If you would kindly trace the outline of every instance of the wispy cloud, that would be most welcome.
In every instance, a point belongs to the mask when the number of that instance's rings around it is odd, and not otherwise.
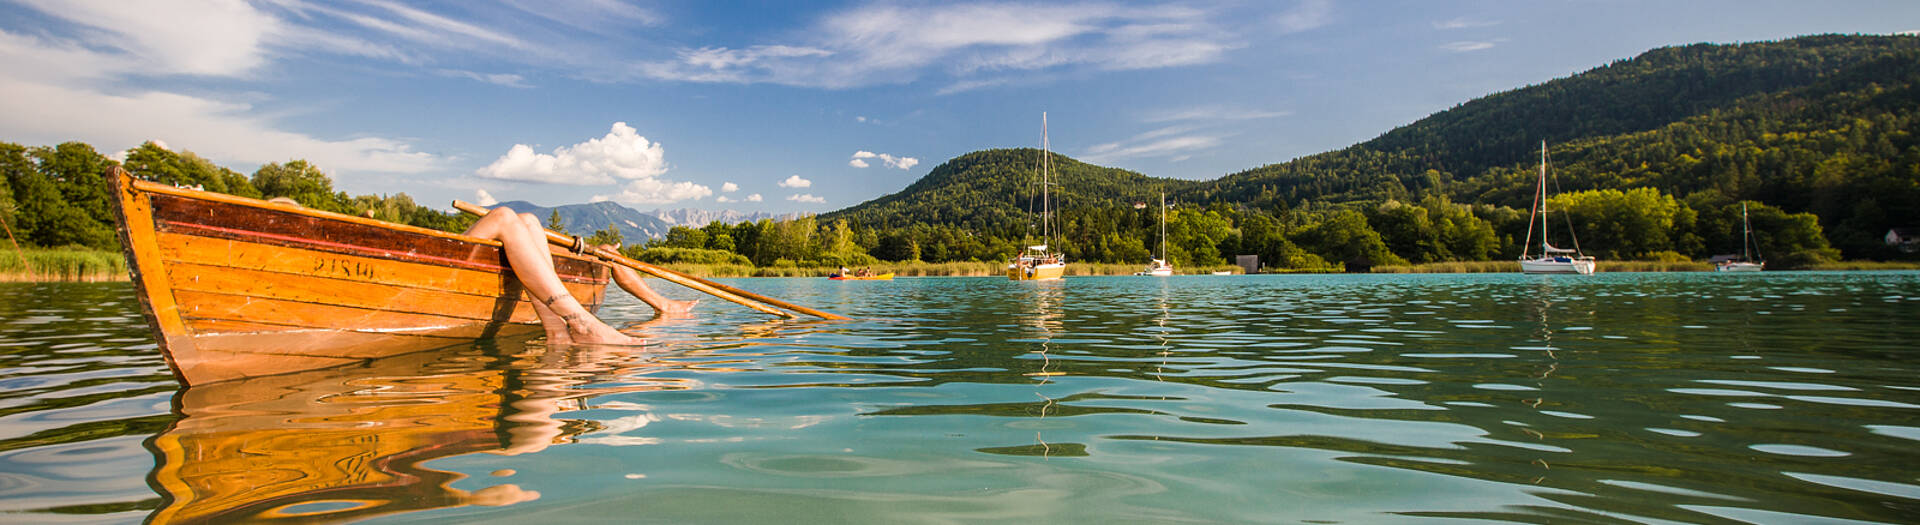
[[[465,78],[490,84],[523,89],[533,87],[526,83],[521,75],[513,74],[484,74],[470,71],[443,69],[436,72],[443,76],[458,78]]]
[[[1323,27],[1332,23],[1332,5],[1326,0],[1302,0],[1292,8],[1281,13],[1275,17],[1275,24],[1281,33],[1286,34],[1303,32]]]
[[[1067,67],[1118,70],[1161,68],[1216,62],[1227,51],[1240,46],[1237,39],[1208,19],[1209,11],[1182,7],[1143,7],[1091,2],[1065,5],[995,3],[991,4],[867,5],[832,14],[800,34],[816,35],[805,41],[742,47],[704,47],[679,50],[675,59],[644,62],[633,68],[640,75],[656,79],[698,82],[769,83],[811,87],[840,88],[911,81],[940,73],[956,79],[940,92],[951,93],[997,84],[974,76],[1000,71],[1027,71]]]
[[[1217,147],[1222,143],[1222,137],[1209,134],[1188,134],[1195,130],[1190,127],[1171,127],[1149,131],[1121,141],[1096,145],[1085,151],[1080,157],[1089,162],[1102,163],[1131,158],[1167,158],[1175,161],[1184,160],[1196,152]]]
[[[1144,117],[1143,122],[1154,123],[1185,121],[1230,121],[1278,118],[1292,115],[1293,111],[1252,109],[1224,106],[1204,106],[1165,111]]]
[[[827,201],[823,197],[819,197],[809,194],[795,194],[790,196],[785,200],[803,203],[808,203],[823,204]]]
[[[1497,43],[1504,40],[1497,40],[1493,41],[1459,41],[1442,44],[1438,48],[1449,52],[1460,53],[1486,50],[1495,47]]]
[[[1442,21],[1436,21],[1432,22],[1432,26],[1436,29],[1441,30],[1450,30],[1489,27],[1498,25],[1503,22],[1495,20],[1481,20],[1464,16]]]

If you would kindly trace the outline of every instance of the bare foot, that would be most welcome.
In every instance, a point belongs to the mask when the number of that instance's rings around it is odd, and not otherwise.
[[[654,305],[659,315],[667,317],[677,317],[689,314],[691,310],[699,301],[698,299],[681,301],[661,299],[661,304]]]
[[[632,345],[643,345],[646,341],[622,333],[588,314],[583,316],[572,316],[566,317],[566,330],[568,338],[572,344]]]

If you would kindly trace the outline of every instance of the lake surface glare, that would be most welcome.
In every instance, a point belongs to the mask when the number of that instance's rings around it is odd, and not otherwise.
[[[352,366],[183,388],[172,378],[127,284],[0,284],[0,521],[78,523],[233,521],[803,523],[1363,523],[1432,521],[1587,522],[1920,522],[1920,271],[1753,274],[1407,275],[1096,277],[1034,283],[992,278],[917,278],[855,282],[802,279],[728,279],[738,287],[855,317],[857,321],[777,320],[709,298],[689,317],[633,326],[653,344],[639,348],[551,347],[539,339],[498,339]],[[613,290],[602,318],[631,321],[651,316],[647,306]],[[651,280],[676,299],[693,293]]]

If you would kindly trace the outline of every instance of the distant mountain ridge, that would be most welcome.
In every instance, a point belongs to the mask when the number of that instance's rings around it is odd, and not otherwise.
[[[618,226],[624,240],[631,243],[664,237],[672,227],[681,226],[698,228],[715,221],[730,224],[768,219],[781,220],[793,218],[798,214],[775,214],[764,212],[747,213],[734,210],[705,210],[688,208],[642,212],[611,201],[605,201],[583,204],[570,204],[553,207],[540,206],[526,201],[510,201],[497,204],[521,213],[531,213],[544,222],[555,210],[559,212],[561,223],[568,233],[575,235],[589,235],[612,224]]]
[[[1879,254],[1882,233],[1920,218],[1920,186],[1912,175],[1920,165],[1920,36],[1818,35],[1768,42],[1661,47],[1572,75],[1473,99],[1352,146],[1201,181],[1162,178],[1080,163],[1056,153],[1055,208],[1069,218],[1151,200],[1159,190],[1178,202],[1274,210],[1358,207],[1437,195],[1458,203],[1527,209],[1543,141],[1556,179],[1565,191],[1650,189],[1709,208],[1743,199],[1767,203],[1791,213],[1813,212],[1837,248],[1855,257]],[[955,156],[899,192],[821,215],[823,225],[844,218],[857,227],[889,231],[916,228],[913,241],[922,245],[945,243],[955,235],[1017,238],[1031,230],[1034,214],[1026,210],[1039,151],[1032,149],[994,149]]]
[[[764,219],[782,220],[795,217],[799,214],[776,214],[765,212],[746,213],[735,210],[709,210],[690,208],[658,209],[651,212],[652,215],[673,226],[701,227],[717,221],[729,224],[758,221]]]

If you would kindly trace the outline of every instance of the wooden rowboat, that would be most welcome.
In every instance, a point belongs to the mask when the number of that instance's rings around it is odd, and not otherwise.
[[[110,174],[119,234],[142,308],[174,373],[185,385],[335,366],[504,335],[533,334],[542,330],[527,294],[508,269],[499,242],[417,227],[138,180],[116,167]],[[556,252],[554,263],[568,291],[592,312],[602,303],[612,269],[598,260]]]

